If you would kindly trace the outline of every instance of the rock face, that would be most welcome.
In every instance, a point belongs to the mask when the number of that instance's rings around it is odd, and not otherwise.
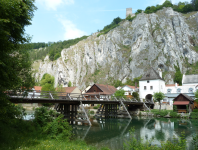
[[[126,21],[121,22],[119,26],[104,35],[97,36],[98,33],[95,33],[86,39],[67,49],[63,49],[61,53],[61,58],[53,62],[49,61],[48,55],[42,63],[41,61],[38,73],[36,73],[36,77],[40,80],[45,72],[55,76],[55,87],[58,83],[62,83],[65,87],[70,80],[75,85],[80,87],[82,89],[90,84],[95,83],[111,84],[111,82],[118,79],[125,83],[127,77],[128,78],[132,79],[144,74],[146,69],[151,66],[155,69],[160,68],[162,69],[166,83],[173,83],[173,76],[175,72],[174,66],[178,66],[183,74],[187,69],[186,64],[187,62],[191,64],[198,61],[198,55],[195,50],[195,46],[198,42],[198,13],[195,13],[189,17],[187,17],[180,13],[176,12],[171,8],[164,8],[156,13],[150,14],[146,14],[142,13],[137,15],[137,16],[132,22]]]

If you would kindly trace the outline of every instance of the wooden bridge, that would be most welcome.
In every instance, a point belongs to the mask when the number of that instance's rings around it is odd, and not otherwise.
[[[143,103],[143,100],[139,99],[140,100],[132,99],[125,99],[122,97],[118,98],[113,96],[108,96],[97,94],[97,95],[93,93],[94,94],[89,95],[85,94],[73,93],[54,92],[46,91],[32,91],[28,92],[14,91],[7,91],[6,93],[9,97],[11,102],[16,103],[54,103],[55,105],[54,109],[64,115],[67,120],[72,124],[75,122],[89,123],[90,126],[91,124],[87,112],[85,109],[83,104],[100,104],[100,106],[97,111],[96,116],[96,117],[105,118],[117,118],[121,116],[124,118],[131,118],[130,110],[131,111],[133,111],[138,109],[143,110],[149,110],[154,107],[154,103],[146,100]]]

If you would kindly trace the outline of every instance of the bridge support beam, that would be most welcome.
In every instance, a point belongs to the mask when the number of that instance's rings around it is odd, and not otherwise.
[[[118,104],[102,104],[98,110],[96,114],[97,117],[102,118],[117,118],[118,110]]]

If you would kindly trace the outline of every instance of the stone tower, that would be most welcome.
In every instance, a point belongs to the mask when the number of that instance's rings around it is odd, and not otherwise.
[[[128,15],[133,16],[132,12],[132,8],[126,8],[126,18]]]

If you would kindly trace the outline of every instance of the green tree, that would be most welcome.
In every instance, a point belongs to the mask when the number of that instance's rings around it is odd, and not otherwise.
[[[183,76],[179,68],[180,67],[175,66],[176,74],[175,72],[174,82],[180,84],[178,85],[182,85],[182,78]]]
[[[138,92],[133,92],[132,94],[133,98],[137,99],[136,100],[140,101],[139,94]]]
[[[153,96],[155,101],[159,102],[160,106],[159,111],[161,110],[161,99],[162,101],[165,97],[164,93],[160,92],[156,92],[156,94],[155,92]]]
[[[162,5],[164,7],[172,7],[173,5],[171,1],[170,0],[166,0]]]
[[[114,95],[117,99],[118,98],[125,98],[126,100],[126,96],[124,95],[125,93],[126,92],[122,89],[118,90],[114,93]]]
[[[34,80],[31,74],[31,64],[28,54],[24,49],[19,49],[21,48],[21,44],[29,42],[29,37],[25,33],[25,27],[31,24],[32,16],[33,18],[33,13],[36,9],[34,4],[34,0],[1,0],[0,3],[0,49],[1,53],[0,58],[0,116],[0,120],[6,121],[10,121],[10,118],[15,118],[15,109],[6,96],[4,91],[9,90],[16,90],[22,88],[28,89],[34,85]]]
[[[68,87],[72,87],[72,85],[71,81],[69,81],[68,86]]]
[[[194,92],[195,96],[195,100],[198,104],[198,90],[196,90],[195,94]]]

